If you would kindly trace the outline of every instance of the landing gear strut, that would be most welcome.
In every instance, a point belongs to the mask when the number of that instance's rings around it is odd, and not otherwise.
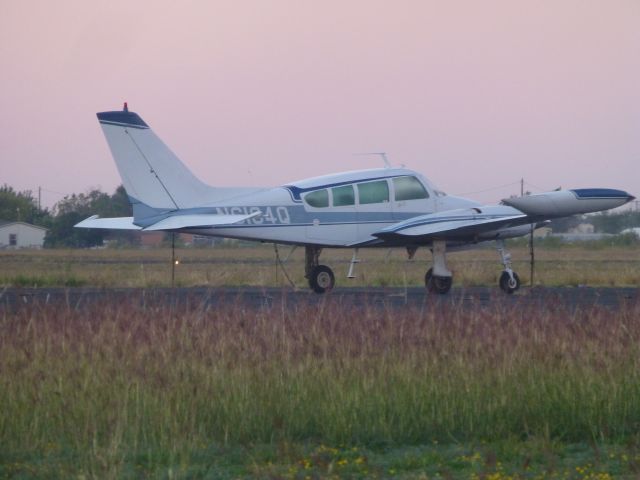
[[[308,279],[310,288],[315,292],[319,294],[325,293],[333,288],[335,284],[335,277],[331,269],[327,266],[319,264],[319,257],[322,249],[320,247],[310,246],[305,246],[305,277]]]
[[[516,272],[513,271],[511,267],[511,255],[505,248],[504,240],[496,240],[498,252],[501,257],[501,262],[503,265],[504,269],[499,279],[499,286],[506,294],[512,294],[520,288],[521,283],[519,277]]]
[[[425,279],[425,285],[428,291],[433,293],[444,294],[448,293],[452,285],[452,272],[447,269],[446,264],[446,241],[433,241],[432,253],[433,261],[433,268],[431,268],[426,272]]]

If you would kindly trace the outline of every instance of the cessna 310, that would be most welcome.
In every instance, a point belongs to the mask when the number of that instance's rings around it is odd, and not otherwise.
[[[447,268],[446,252],[487,241],[496,241],[504,269],[498,282],[502,290],[510,294],[520,287],[520,279],[511,267],[510,254],[504,249],[504,239],[526,235],[534,228],[553,218],[612,209],[635,199],[625,191],[601,188],[562,190],[506,199],[498,205],[483,205],[471,200],[445,194],[420,173],[404,168],[383,168],[345,172],[297,181],[276,188],[233,188],[208,186],[195,177],[137,114],[129,111],[126,102],[123,110],[98,113],[98,118],[133,208],[133,217],[111,218],[91,217],[75,225],[81,228],[91,228],[178,232],[305,246],[305,272],[311,289],[321,294],[333,288],[335,280],[332,270],[319,262],[321,250],[327,248],[405,247],[411,259],[419,247],[429,247],[432,253],[433,267],[426,272],[425,283],[429,291],[446,294],[452,286],[452,272]],[[355,253],[350,272],[356,260]]]

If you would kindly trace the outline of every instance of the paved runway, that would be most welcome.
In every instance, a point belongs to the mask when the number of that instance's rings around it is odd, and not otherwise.
[[[53,305],[62,303],[76,309],[98,302],[116,301],[120,302],[127,301],[144,304],[191,305],[221,306],[230,304],[258,308],[284,304],[288,306],[317,304],[321,302],[334,302],[344,306],[373,306],[403,308],[430,305],[453,305],[469,309],[492,306],[544,306],[555,305],[571,309],[580,308],[602,307],[616,309],[625,304],[634,304],[640,300],[639,288],[546,287],[524,288],[512,295],[506,295],[496,287],[483,287],[453,288],[448,295],[427,294],[424,288],[337,288],[328,294],[318,295],[306,290],[295,290],[287,288],[228,287],[222,288],[193,287],[189,288],[113,288],[109,289],[87,288],[5,288],[0,291],[0,305],[14,311],[26,305]]]

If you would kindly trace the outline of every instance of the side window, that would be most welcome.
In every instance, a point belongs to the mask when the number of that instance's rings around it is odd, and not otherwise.
[[[420,199],[424,199],[430,197],[422,184],[417,178],[409,176],[404,177],[399,177],[393,178],[395,193],[395,200],[398,201]]]
[[[355,204],[355,199],[354,190],[352,185],[343,186],[337,187],[332,188],[333,206],[349,206]]]
[[[387,180],[379,181],[357,184],[358,189],[359,201],[360,204],[367,204],[387,202],[389,201],[389,190]]]
[[[323,189],[308,193],[304,198],[305,202],[312,207],[318,208],[329,207],[329,198],[327,189]]]

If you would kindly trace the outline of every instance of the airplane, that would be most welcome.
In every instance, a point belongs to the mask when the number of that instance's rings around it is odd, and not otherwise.
[[[484,205],[469,199],[446,194],[421,174],[409,169],[390,167],[345,172],[295,181],[275,188],[244,188],[212,187],[199,180],[162,141],[139,115],[130,111],[125,102],[123,110],[96,113],[133,208],[133,217],[109,218],[90,217],[75,225],[79,228],[179,232],[305,247],[305,275],[312,290],[317,293],[329,292],[335,286],[335,276],[331,268],[320,263],[320,254],[324,248],[348,248],[356,250],[349,269],[350,277],[359,248],[404,247],[410,259],[421,246],[432,251],[432,267],[425,273],[425,286],[430,293],[446,294],[452,286],[452,272],[447,268],[446,253],[471,247],[483,242],[496,241],[503,269],[498,281],[500,288],[509,295],[519,289],[521,282],[511,263],[511,256],[505,247],[504,239],[523,236],[554,218],[600,211],[618,207],[636,199],[625,191],[606,188],[585,188],[554,191],[506,199],[496,205]]]

